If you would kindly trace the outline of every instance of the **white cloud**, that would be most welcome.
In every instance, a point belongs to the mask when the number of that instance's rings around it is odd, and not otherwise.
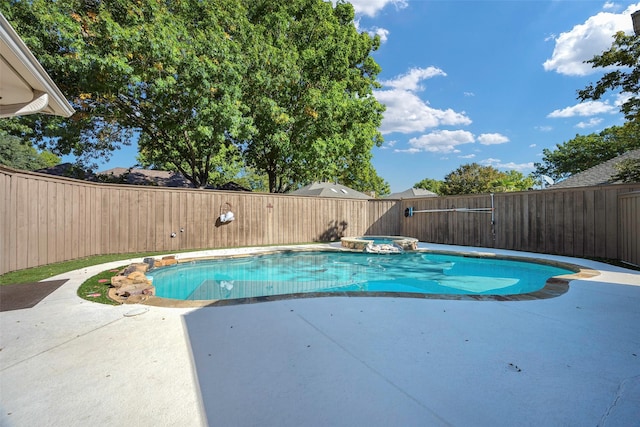
[[[588,60],[608,49],[613,41],[613,36],[616,32],[621,31],[632,33],[631,13],[640,8],[640,3],[631,5],[621,13],[602,12],[590,17],[582,24],[575,25],[571,30],[560,34],[555,40],[555,46],[552,56],[543,63],[545,71],[555,71],[561,74],[576,76],[583,76],[599,71],[592,68],[591,64],[583,63]],[[610,4],[606,2],[605,9],[611,9]]]
[[[392,89],[374,91],[378,101],[386,106],[386,109],[380,130],[384,134],[395,132],[406,133],[422,132],[427,129],[445,125],[452,126],[469,125],[471,121],[464,112],[459,113],[450,109],[442,110],[433,108],[425,101],[413,92],[425,90],[419,82],[437,76],[446,76],[445,72],[436,67],[428,67],[426,68],[413,68],[406,73],[393,79],[380,82],[385,86]]]
[[[470,155],[458,156],[458,158],[465,159],[471,159],[476,157],[476,155],[474,154],[468,154]]]
[[[493,166],[498,164],[500,163],[500,159],[489,158],[481,161],[480,162],[481,164],[489,166]]]
[[[394,152],[397,153],[407,153],[414,154],[423,151],[416,148],[410,148],[408,149],[395,149]]]
[[[396,9],[402,9],[408,7],[408,0],[351,0],[350,2],[353,6],[356,13],[365,15],[373,17],[381,10],[385,8],[389,4],[395,5]],[[335,1],[332,2],[335,4]]]
[[[582,117],[608,113],[614,113],[618,111],[616,108],[604,102],[598,101],[587,101],[576,105],[562,109],[555,110],[546,116],[549,118],[568,118],[578,116],[582,116]]]
[[[389,141],[384,141],[383,145],[379,148],[382,150],[390,149],[391,148],[395,146],[397,142],[396,140],[393,140]]]
[[[390,87],[396,89],[411,91],[421,91],[425,89],[419,83],[423,80],[438,76],[446,76],[445,72],[439,68],[430,66],[426,68],[412,68],[407,73],[397,77],[395,79],[379,82],[384,86]]]
[[[600,124],[603,120],[602,118],[592,118],[588,121],[584,122],[579,122],[576,126],[577,128],[581,128],[581,129],[594,127]]]
[[[370,34],[379,36],[382,43],[386,42],[388,40],[389,30],[382,28],[375,27],[371,30]]]
[[[377,13],[388,5],[394,5],[397,10],[408,7],[408,0],[350,0],[350,3],[353,5],[356,16],[355,23],[357,30],[369,33],[372,36],[379,35],[382,43],[385,43],[388,39],[390,32],[386,28],[373,27],[368,29],[364,28],[360,28],[358,15],[365,15],[373,18]],[[334,6],[335,8],[336,0],[332,0]]]
[[[480,144],[485,145],[494,145],[501,144],[509,142],[509,138],[505,136],[498,133],[489,133],[485,134],[478,135],[478,140]]]
[[[520,163],[520,164],[512,162],[508,162],[506,163],[500,163],[498,167],[505,169],[515,170],[521,172],[527,171],[531,171],[535,169],[534,162]]]
[[[529,148],[533,148],[537,147],[537,144],[533,143],[534,144],[530,144],[529,147]]]
[[[376,91],[375,95],[378,101],[386,106],[386,109],[380,129],[381,133],[386,134],[394,132],[407,133],[422,132],[426,129],[436,127],[443,125],[468,125],[472,121],[463,113],[458,113],[450,109],[444,110],[434,109],[412,92],[401,90],[385,90],[381,91]]]
[[[475,93],[466,91],[463,93],[465,97],[471,97],[475,96]]]
[[[452,131],[448,130],[439,130],[428,134],[423,135],[419,137],[410,139],[408,144],[412,147],[408,150],[423,152],[442,153],[442,154],[451,153],[457,153],[461,151],[455,147],[459,145],[474,143],[474,138],[473,134],[467,131],[459,130]]]
[[[632,98],[632,94],[628,93],[621,93],[617,94],[613,104],[617,107],[619,107],[630,99]]]
[[[551,126],[536,126],[535,129],[541,132],[549,132],[553,130],[553,127]]]
[[[360,20],[355,18],[354,24],[358,32],[367,32],[372,38],[377,34],[380,38],[381,43],[385,43],[388,39],[390,31],[384,28],[376,27],[375,26],[368,29],[360,27]]]
[[[479,163],[486,166],[491,166],[495,168],[500,169],[515,170],[521,172],[527,171],[536,169],[533,162],[522,163],[518,164],[513,162],[503,162],[499,159],[488,158],[479,162]]]

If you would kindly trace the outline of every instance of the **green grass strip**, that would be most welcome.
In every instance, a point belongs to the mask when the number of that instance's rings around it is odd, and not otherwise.
[[[78,288],[77,293],[79,297],[89,301],[99,303],[111,305],[119,305],[121,304],[109,298],[108,293],[112,277],[118,274],[118,272],[128,266],[126,264],[122,266],[102,272],[88,279]]]
[[[64,273],[95,265],[134,258],[149,257],[168,254],[166,252],[148,252],[144,253],[116,254],[94,256],[31,268],[10,272],[0,276],[0,285],[37,282]],[[179,252],[170,252],[174,254]]]

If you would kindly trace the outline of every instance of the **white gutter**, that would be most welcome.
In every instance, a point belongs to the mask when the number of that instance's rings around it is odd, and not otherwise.
[[[54,82],[8,22],[0,12],[0,117],[10,117],[29,114],[40,113],[69,117],[73,114],[74,110]]]

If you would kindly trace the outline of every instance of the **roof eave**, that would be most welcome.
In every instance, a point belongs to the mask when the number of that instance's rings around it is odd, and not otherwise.
[[[18,115],[41,113],[68,117],[72,115],[75,111],[38,61],[2,14],[0,13],[0,66],[3,70],[2,83],[2,99],[8,99],[23,98],[18,102],[11,102],[3,103],[0,98],[0,117],[12,117]],[[19,85],[4,84],[9,81],[20,82]]]

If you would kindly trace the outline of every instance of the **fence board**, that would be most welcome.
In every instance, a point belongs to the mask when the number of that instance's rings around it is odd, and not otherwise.
[[[0,205],[0,231],[5,238],[0,239],[0,273],[4,271],[9,271],[9,267],[8,263],[9,259],[8,253],[9,247],[9,241],[8,236],[4,234],[8,229],[7,223],[9,216],[9,183],[11,178],[8,175],[0,173],[0,200],[4,201]]]
[[[14,243],[16,250],[16,269],[22,269],[30,266],[30,261],[28,251],[28,239],[30,231],[28,225],[29,205],[30,197],[17,197],[19,195],[27,195],[29,190],[28,180],[24,179],[18,179],[16,182],[16,196],[15,202],[16,208],[16,214],[19,213],[14,220],[17,239]]]
[[[605,251],[603,257],[606,258],[617,258],[617,242],[609,236],[619,236],[619,222],[617,213],[618,199],[619,191],[606,191],[604,197],[604,201],[606,205],[604,226],[603,229],[605,236],[604,244],[603,247]]]
[[[46,231],[48,228],[48,203],[38,203],[37,206],[38,211],[37,228],[39,230],[44,230],[43,234],[36,236],[38,247],[38,251],[36,265],[47,264],[47,255],[49,250],[48,245],[48,234]],[[47,181],[37,181],[37,199],[47,198]]]
[[[575,249],[577,244],[576,227],[577,227],[575,219],[577,217],[575,212],[578,194],[571,191],[563,191],[564,208],[563,212],[564,222],[564,232],[562,252],[564,254],[575,253]]]
[[[8,263],[10,271],[26,268],[25,266],[18,265],[18,261],[20,258],[17,245],[18,239],[17,218],[19,210],[17,194],[19,185],[18,183],[22,178],[14,176],[11,176],[8,192],[8,201],[7,206],[9,207],[8,212],[9,217],[6,223],[7,229],[3,232],[2,236],[8,236],[9,243],[9,247],[5,254],[9,259]]]
[[[620,212],[620,240],[619,244],[620,260],[640,267],[640,191],[631,193],[621,194],[618,197],[618,204]]]

